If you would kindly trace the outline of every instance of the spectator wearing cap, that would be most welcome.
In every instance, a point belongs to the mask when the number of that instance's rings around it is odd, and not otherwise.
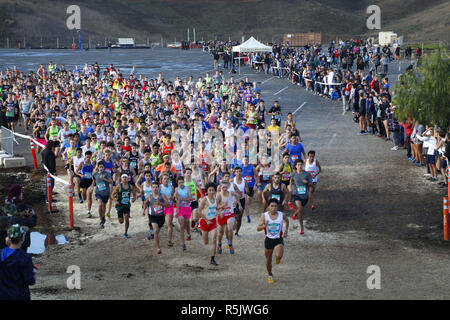
[[[0,259],[0,300],[30,300],[31,298],[29,287],[30,286],[35,284],[34,268],[31,256],[20,248],[25,240],[25,236],[28,228],[15,224],[10,227],[8,231],[8,236],[6,239],[7,246],[1,250]]]

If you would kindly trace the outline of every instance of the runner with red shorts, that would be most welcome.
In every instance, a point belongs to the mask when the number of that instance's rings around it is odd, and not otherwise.
[[[236,194],[229,192],[228,189],[230,184],[228,180],[222,180],[220,186],[220,192],[217,196],[217,210],[219,210],[220,214],[217,219],[219,226],[218,254],[222,254],[222,241],[224,230],[229,243],[230,254],[234,254],[234,249],[232,245],[233,233],[234,226],[236,221],[235,216],[234,209],[237,202],[240,208],[239,200]]]
[[[200,201],[199,207],[200,225],[202,232],[203,241],[205,245],[208,245],[208,237],[211,233],[211,264],[217,266],[215,259],[216,248],[217,238],[217,222],[216,215],[217,203],[215,194],[216,188],[214,183],[208,183],[206,186],[207,193],[206,197],[203,197]]]

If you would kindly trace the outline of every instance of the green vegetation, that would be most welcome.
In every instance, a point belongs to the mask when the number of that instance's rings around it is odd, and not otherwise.
[[[445,130],[450,129],[450,63],[448,50],[439,50],[431,54],[424,55],[420,60],[420,65],[413,71],[407,72],[393,88],[394,95],[393,104],[397,106],[396,115],[400,121],[404,121],[409,117],[417,119],[420,123],[430,125],[436,125]]]

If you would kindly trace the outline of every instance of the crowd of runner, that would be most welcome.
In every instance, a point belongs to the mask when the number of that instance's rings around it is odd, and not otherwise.
[[[129,239],[130,212],[131,204],[137,201],[141,203],[142,215],[148,216],[149,240],[154,240],[156,252],[161,255],[160,229],[168,225],[167,247],[174,246],[174,218],[179,224],[179,246],[185,252],[193,230],[201,231],[204,244],[211,244],[211,264],[216,265],[215,256],[228,248],[230,255],[235,253],[235,237],[239,235],[244,215],[251,224],[249,207],[252,202],[262,204],[261,215],[257,229],[266,231],[267,238],[265,244],[269,282],[273,282],[271,270],[272,253],[275,249],[277,264],[282,256],[282,235],[287,236],[288,225],[287,212],[294,212],[293,219],[299,220],[300,234],[304,234],[303,212],[309,202],[313,211],[312,197],[321,167],[314,151],[305,152],[291,113],[282,123],[280,108],[277,101],[267,112],[259,88],[248,80],[235,81],[232,76],[227,79],[219,70],[211,77],[208,72],[204,77],[182,79],[178,77],[173,81],[166,81],[160,73],[155,80],[136,74],[135,69],[127,77],[112,65],[102,71],[97,63],[70,70],[51,62],[48,66],[41,65],[37,71],[24,74],[15,68],[7,70],[0,78],[2,113],[6,126],[13,130],[23,125],[24,132],[46,147],[38,149],[45,163],[49,157],[63,163],[68,176],[74,181],[77,201],[86,205],[86,217],[98,216],[100,229],[107,228],[107,220],[116,212],[119,223],[124,225],[124,238]],[[92,205],[95,200],[98,204],[98,212],[93,212]],[[48,165],[49,172],[56,174],[54,166]]]

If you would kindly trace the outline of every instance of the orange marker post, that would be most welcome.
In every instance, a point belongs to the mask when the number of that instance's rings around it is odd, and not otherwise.
[[[47,199],[48,203],[48,207],[50,214],[52,211],[52,191],[51,180],[50,173],[48,173],[47,176],[47,192],[48,197]]]
[[[34,168],[36,171],[38,168],[38,166],[36,154],[35,145],[33,141],[34,140],[30,140],[31,153],[32,153]]]
[[[73,215],[73,184],[72,177],[69,182],[68,190],[69,202],[69,229],[72,230],[73,230],[74,226]]]
[[[443,220],[444,236],[444,240],[448,240],[448,233],[449,229],[448,224],[448,197],[444,197],[443,204]]]

